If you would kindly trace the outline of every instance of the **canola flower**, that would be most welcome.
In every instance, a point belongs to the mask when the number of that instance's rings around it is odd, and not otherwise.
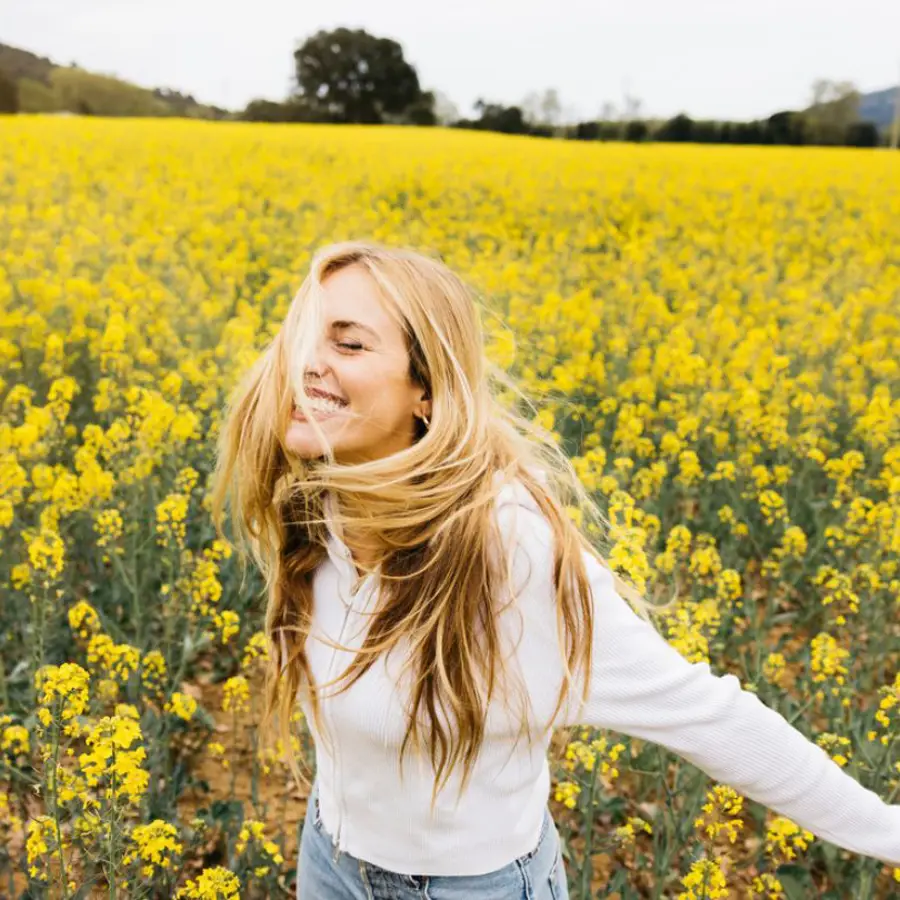
[[[678,600],[660,630],[685,657],[731,672],[784,713],[811,702],[817,718],[796,721],[840,766],[864,766],[873,787],[887,797],[900,777],[896,635],[890,630],[900,589],[900,323],[894,300],[900,291],[900,156],[847,149],[651,146],[527,140],[437,129],[277,126],[19,116],[5,124],[0,151],[0,580],[0,761],[16,773],[0,815],[2,835],[32,846],[30,866],[45,874],[80,840],[125,893],[143,865],[168,878],[161,859],[182,859],[195,874],[200,851],[182,827],[183,772],[199,778],[258,766],[280,802],[257,795],[245,817],[275,829],[286,799],[278,753],[308,754],[310,733],[302,720],[289,747],[225,747],[212,728],[251,715],[267,649],[258,605],[232,569],[231,548],[210,537],[205,496],[218,423],[229,387],[275,332],[314,248],[324,240],[361,235],[433,249],[483,294],[490,357],[537,399],[535,420],[571,452],[578,475],[608,511],[610,533],[594,534],[615,569],[648,594]],[[581,830],[569,860],[572,900],[590,883],[586,838],[610,838],[635,855],[651,844],[663,862],[635,856],[625,874],[683,872],[685,897],[722,891],[720,873],[762,872],[733,888],[775,898],[784,889],[765,869],[785,861],[805,866],[815,853],[812,836],[779,818],[771,819],[759,851],[730,836],[753,822],[681,764],[634,741],[594,733],[573,740],[551,790],[558,820]],[[180,880],[184,896],[236,896],[260,868],[291,867],[287,849],[283,861],[249,859]],[[15,820],[23,784],[41,774],[48,819]],[[114,798],[123,811],[110,833],[126,872],[109,866],[101,804]],[[666,838],[676,814],[696,844],[721,839],[694,868],[693,850]],[[108,750],[131,760],[122,795],[99,772]],[[850,894],[859,860],[835,868],[832,892]],[[221,707],[193,700],[210,680],[223,687]],[[888,895],[900,872],[884,870],[873,890]]]
[[[197,703],[196,699],[189,695],[175,691],[171,696],[165,707],[166,711],[171,713],[185,722],[190,721],[197,709]]]
[[[693,864],[688,874],[682,879],[682,883],[686,890],[678,894],[678,900],[717,900],[728,897],[727,881],[718,861],[713,859],[700,859]]]
[[[218,866],[203,871],[196,879],[190,879],[185,887],[178,891],[176,895],[176,900],[240,900],[240,882],[236,875],[226,868]]]
[[[145,879],[151,878],[160,870],[171,870],[175,861],[184,849],[184,845],[179,841],[176,827],[170,823],[155,820],[147,824],[135,826],[130,835],[132,847],[123,858],[123,863],[127,865],[136,862],[140,864],[140,876]]]
[[[772,858],[780,863],[795,860],[801,852],[807,850],[810,844],[814,839],[814,835],[783,816],[775,816],[768,824],[765,837],[766,851]]]
[[[125,706],[116,715],[102,717],[86,736],[88,751],[79,756],[80,770],[90,788],[101,787],[103,796],[108,800],[123,800],[128,804],[135,804],[140,801],[147,787],[149,775],[143,765],[147,752],[140,742],[143,738],[134,708]]]
[[[39,696],[40,706],[37,713],[39,723],[45,728],[49,728],[56,715],[67,730],[73,728],[75,719],[86,710],[89,699],[89,673],[75,663],[64,663],[59,666],[45,666],[36,673],[35,681]]]
[[[713,789],[706,793],[706,801],[701,808],[704,814],[695,820],[694,825],[707,840],[714,841],[720,834],[724,834],[729,842],[734,843],[743,828],[744,823],[740,817],[743,810],[743,798],[731,788],[723,785],[715,785]]]
[[[267,838],[265,834],[265,823],[251,819],[244,822],[238,836],[235,849],[238,854],[245,855],[250,858],[249,866],[255,878],[263,878],[284,862],[284,858],[275,842]]]

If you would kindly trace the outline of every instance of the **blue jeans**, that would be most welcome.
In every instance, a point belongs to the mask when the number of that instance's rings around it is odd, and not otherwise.
[[[386,870],[344,852],[333,862],[334,846],[320,819],[316,788],[310,796],[301,837],[297,878],[297,900],[568,900],[566,877],[558,833],[547,809],[538,843],[533,850],[498,870],[477,876],[447,876],[407,875]]]

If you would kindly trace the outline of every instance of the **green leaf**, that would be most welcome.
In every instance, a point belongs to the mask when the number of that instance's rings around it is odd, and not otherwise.
[[[776,870],[775,874],[783,886],[787,900],[807,900],[812,894],[814,887],[808,871],[802,867],[794,864],[786,864],[781,866]]]

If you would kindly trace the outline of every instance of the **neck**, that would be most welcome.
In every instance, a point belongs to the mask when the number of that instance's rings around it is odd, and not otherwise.
[[[341,536],[341,540],[350,552],[358,574],[362,577],[367,573],[361,570],[362,567],[372,568],[385,545],[368,531],[360,528],[355,529],[351,526],[343,529]],[[341,504],[341,510],[347,508]]]

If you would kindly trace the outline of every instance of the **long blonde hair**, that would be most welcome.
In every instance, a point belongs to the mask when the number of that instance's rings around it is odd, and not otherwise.
[[[211,511],[220,537],[225,504],[230,495],[231,519],[242,565],[251,553],[265,578],[267,599],[265,622],[269,653],[263,725],[277,712],[284,748],[289,748],[289,721],[299,689],[305,691],[317,722],[323,687],[313,682],[304,644],[312,626],[312,574],[326,555],[327,527],[375,536],[383,550],[370,569],[378,572],[380,596],[362,647],[337,682],[345,691],[381,657],[403,642],[413,679],[401,763],[407,750],[425,750],[433,767],[437,792],[459,765],[465,785],[484,737],[488,702],[506,682],[495,612],[504,568],[492,564],[495,496],[511,477],[522,481],[552,526],[556,600],[561,654],[565,671],[554,718],[577,683],[586,697],[592,662],[593,605],[582,550],[606,562],[571,519],[565,507],[576,507],[605,534],[607,523],[552,434],[533,421],[535,407],[507,373],[487,358],[478,295],[440,260],[416,251],[354,240],[318,250],[277,334],[231,394],[220,433]],[[293,402],[303,403],[303,375],[321,323],[321,286],[327,275],[354,264],[369,274],[406,334],[410,379],[425,389],[432,405],[429,425],[419,423],[413,446],[386,457],[353,465],[336,463],[330,447],[317,459],[300,459],[286,450],[283,438]],[[649,620],[649,605],[632,586],[616,577],[617,588]],[[302,780],[295,757],[286,750],[295,778]],[[326,509],[327,496],[340,498]]]

